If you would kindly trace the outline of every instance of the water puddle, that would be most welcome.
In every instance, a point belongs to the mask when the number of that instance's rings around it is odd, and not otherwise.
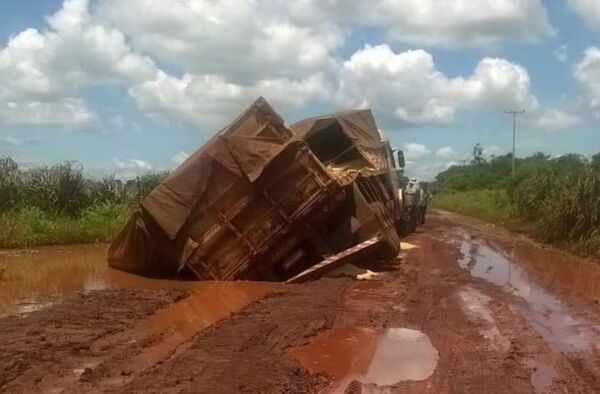
[[[474,276],[503,287],[508,291],[526,301],[527,307],[525,315],[531,325],[547,342],[554,351],[565,352],[589,350],[595,346],[600,348],[600,336],[595,333],[588,323],[571,315],[567,306],[540,286],[529,279],[528,274],[516,261],[497,251],[480,239],[475,239],[467,234],[460,243],[460,250],[463,256],[459,262],[462,268],[466,269]]]
[[[193,287],[196,283],[175,281],[149,279],[111,269],[106,262],[107,244],[92,244],[88,245],[77,245],[42,247],[29,250],[0,250],[0,315],[15,313],[26,313],[41,309],[52,304],[50,300],[70,292],[125,288],[162,289],[169,288],[179,288],[188,289]]]
[[[410,380],[417,381],[424,380],[431,376],[437,366],[438,354],[427,336],[420,331],[403,328],[393,328],[381,331],[368,328],[354,327],[346,327],[329,330],[314,338],[309,344],[292,350],[290,354],[312,373],[322,372],[332,376],[333,382],[329,389],[335,392],[342,390],[354,379],[366,384],[372,383],[381,386],[392,385],[401,381]]]
[[[168,306],[160,310],[145,321],[135,330],[137,334],[133,341],[138,341],[162,335],[159,341],[128,362],[128,368],[135,370],[142,370],[154,365],[168,357],[176,350],[178,346],[189,341],[195,334],[219,321],[224,319],[239,311],[252,302],[261,299],[268,293],[282,287],[280,283],[266,282],[211,282],[207,281],[197,283],[189,297]]]
[[[533,371],[531,375],[531,383],[534,389],[535,393],[541,394],[550,392],[551,387],[555,379],[559,377],[559,376],[555,369],[547,364],[543,363],[533,360],[528,360],[526,364]]]
[[[481,335],[486,339],[491,342],[492,346],[497,349],[503,351],[507,351],[510,347],[510,341],[500,331],[489,307],[490,297],[471,287],[467,286],[460,291],[459,295],[470,318],[484,324],[484,328],[480,330]]]

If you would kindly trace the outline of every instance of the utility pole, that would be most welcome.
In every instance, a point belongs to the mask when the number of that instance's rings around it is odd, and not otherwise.
[[[516,172],[516,159],[515,155],[516,133],[516,121],[517,115],[525,113],[525,110],[519,110],[521,111],[514,110],[510,110],[512,111],[505,111],[505,114],[509,114],[513,116],[513,131],[512,152],[512,175],[514,176]]]

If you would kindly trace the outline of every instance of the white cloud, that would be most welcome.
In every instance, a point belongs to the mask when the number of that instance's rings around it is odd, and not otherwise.
[[[436,156],[441,158],[448,159],[456,157],[457,153],[456,150],[449,146],[446,146],[441,148],[436,151]]]
[[[29,145],[36,144],[38,141],[32,138],[18,138],[10,136],[2,137],[0,135],[0,144],[2,145],[6,145],[10,147],[19,147]]]
[[[503,154],[504,154],[504,150],[502,149],[496,145],[490,144],[492,145],[488,145],[483,148],[483,154],[488,158],[494,157],[495,156],[499,156]]]
[[[423,50],[411,50],[395,54],[387,44],[375,46],[367,46],[353,54],[343,65],[340,78],[340,89],[338,98],[344,105],[363,107],[369,106],[375,109],[385,125],[448,123],[453,121],[458,110],[465,109],[488,109],[499,111],[506,108],[518,107],[536,111],[540,108],[537,99],[531,92],[530,77],[524,68],[503,59],[484,58],[480,61],[472,75],[468,77],[449,78],[436,69],[432,55]]]
[[[183,163],[190,155],[182,150],[171,157],[171,162],[175,163],[173,164],[179,165]]]
[[[574,74],[575,77],[583,88],[587,95],[590,107],[596,111],[596,113],[600,115],[600,49],[597,47],[591,47],[586,49],[583,58],[575,65]]]
[[[553,55],[558,61],[562,63],[566,63],[568,58],[568,46],[565,44],[557,48],[553,51]]]
[[[292,14],[301,20],[313,20],[324,22],[335,20],[342,24],[357,24],[381,28],[390,39],[417,45],[456,47],[481,46],[493,45],[512,40],[523,42],[537,42],[555,33],[549,23],[546,10],[541,0],[398,0],[394,1],[386,0],[306,0],[301,2],[295,2],[290,6]]]
[[[404,153],[406,158],[410,160],[414,160],[424,156],[430,155],[431,152],[425,145],[417,143],[404,143]]]
[[[332,61],[332,50],[342,44],[343,40],[340,28],[334,23],[296,23],[289,15],[289,2],[283,0],[251,1],[227,0],[218,1],[204,0],[172,0],[166,8],[163,3],[146,0],[104,0],[98,4],[97,15],[129,36],[135,47],[169,62],[175,62],[192,74],[213,75],[217,74],[236,84],[250,84],[256,80],[286,78],[292,75],[298,78],[308,77],[329,67]]]
[[[135,83],[151,77],[156,73],[155,65],[149,58],[133,53],[126,43],[124,35],[117,30],[108,28],[92,21],[87,0],[66,0],[60,10],[48,18],[50,29],[43,32],[32,29],[27,29],[10,38],[6,46],[0,49],[0,122],[6,123],[53,124],[82,125],[95,119],[95,115],[77,95],[77,87],[85,83]]]
[[[29,100],[25,102],[19,101],[0,102],[0,123],[4,123],[10,125],[20,124],[41,125],[68,125],[74,128],[88,128],[95,124],[98,120],[97,116],[87,108],[85,104],[81,99],[68,98],[47,102],[35,101]]]
[[[153,170],[153,166],[149,163],[145,161],[137,159],[119,159],[117,158],[113,160],[114,172],[116,178],[123,179],[131,179],[136,177],[147,173]]]
[[[448,46],[485,46],[517,37],[526,41],[541,39],[553,33],[540,0],[482,0],[475,2],[464,0],[354,0],[302,1],[172,0],[168,6],[151,0],[65,0],[62,8],[47,19],[48,27],[44,30],[28,29],[10,38],[6,46],[0,49],[0,123],[18,123],[68,125],[85,128],[98,122],[98,117],[80,96],[82,86],[116,84],[124,87],[139,108],[153,118],[164,117],[208,130],[221,126],[258,96],[264,95],[280,111],[320,101],[343,106],[372,106],[383,125],[398,127],[403,125],[451,123],[459,111],[488,109],[496,111],[514,107],[537,111],[541,108],[531,90],[529,75],[524,68],[503,59],[483,58],[470,76],[448,77],[437,69],[430,53],[421,49],[395,53],[387,45],[367,46],[344,61],[336,54],[356,26],[368,25],[385,31],[390,38],[411,43]],[[178,72],[173,75],[161,70],[153,59],[158,59]],[[111,126],[123,123],[114,118],[106,120]]]
[[[186,74],[180,79],[161,72],[156,79],[145,82],[130,89],[130,93],[136,100],[143,111],[154,112],[200,127],[212,127],[223,126],[231,117],[242,110],[251,102],[261,95],[267,94],[267,99],[277,108],[287,108],[301,105],[312,99],[326,96],[323,78],[317,75],[303,80],[290,80],[286,79],[270,80],[261,80],[250,86],[244,86],[233,83],[218,75],[200,75]]]
[[[574,115],[555,109],[544,109],[533,121],[533,125],[537,128],[542,130],[551,132],[554,131],[571,128],[580,124],[583,120],[578,116]]]
[[[588,25],[594,28],[600,28],[600,3],[596,0],[567,0],[567,2],[572,9],[582,18],[585,20]]]
[[[514,38],[524,41],[540,41],[554,32],[549,24],[545,8],[540,0],[480,0],[475,2],[471,0],[415,0],[387,1],[380,1],[380,7],[374,10],[377,14],[376,18],[387,24],[389,37],[416,44],[451,46],[486,46]]]

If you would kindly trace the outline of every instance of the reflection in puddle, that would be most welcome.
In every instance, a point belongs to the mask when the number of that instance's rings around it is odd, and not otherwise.
[[[554,381],[559,375],[554,368],[546,364],[533,360],[529,360],[526,365],[533,370],[531,377],[531,383],[533,387],[535,392],[540,394],[549,392]]]
[[[151,289],[180,288],[187,289],[193,287],[195,283],[149,279],[129,274],[109,268],[106,262],[106,252],[109,245],[99,244],[77,245],[42,247],[29,250],[0,250],[0,315],[12,313],[20,313],[40,309],[52,304],[48,299],[60,296],[73,291],[87,291],[117,288],[138,288]]]
[[[382,332],[370,328],[350,327],[332,329],[318,336],[307,345],[292,350],[290,354],[312,373],[323,372],[329,374],[333,379],[332,385],[334,390],[343,390],[351,380],[357,380],[363,383],[373,383],[381,386],[392,385],[404,380],[412,380],[417,381],[427,379],[437,367],[438,354],[427,336],[419,331],[403,328],[396,328],[388,329]]]
[[[558,299],[548,293],[545,289],[529,280],[527,272],[512,260],[493,249],[482,241],[474,239],[467,235],[461,242],[460,246],[462,257],[459,262],[462,268],[467,269],[474,276],[504,287],[513,294],[525,300],[527,304],[527,310],[525,314],[530,324],[548,343],[553,350],[565,352],[586,350],[595,345],[600,347],[600,338],[590,329],[585,321],[576,318],[569,314],[568,308]]]
[[[156,313],[138,327],[138,340],[166,333],[159,342],[148,348],[141,354],[132,360],[129,366],[134,369],[141,369],[154,365],[169,356],[180,345],[202,330],[240,310],[252,302],[262,298],[268,293],[281,287],[281,284],[270,282],[211,282],[207,281],[197,283],[189,297],[170,305]]]
[[[459,291],[459,295],[461,299],[469,317],[483,323],[485,327],[481,331],[482,336],[491,342],[492,346],[499,350],[506,351],[510,348],[510,344],[509,340],[500,331],[488,305],[491,300],[488,296],[476,289],[468,286]]]

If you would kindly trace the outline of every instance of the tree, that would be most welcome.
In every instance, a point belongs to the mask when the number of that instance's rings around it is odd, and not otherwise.
[[[596,171],[600,171],[600,153],[595,153],[591,158],[591,165],[593,170]]]
[[[471,164],[478,165],[480,165],[486,163],[486,161],[484,157],[483,156],[483,148],[480,143],[477,143],[473,148],[472,153],[472,157]]]

